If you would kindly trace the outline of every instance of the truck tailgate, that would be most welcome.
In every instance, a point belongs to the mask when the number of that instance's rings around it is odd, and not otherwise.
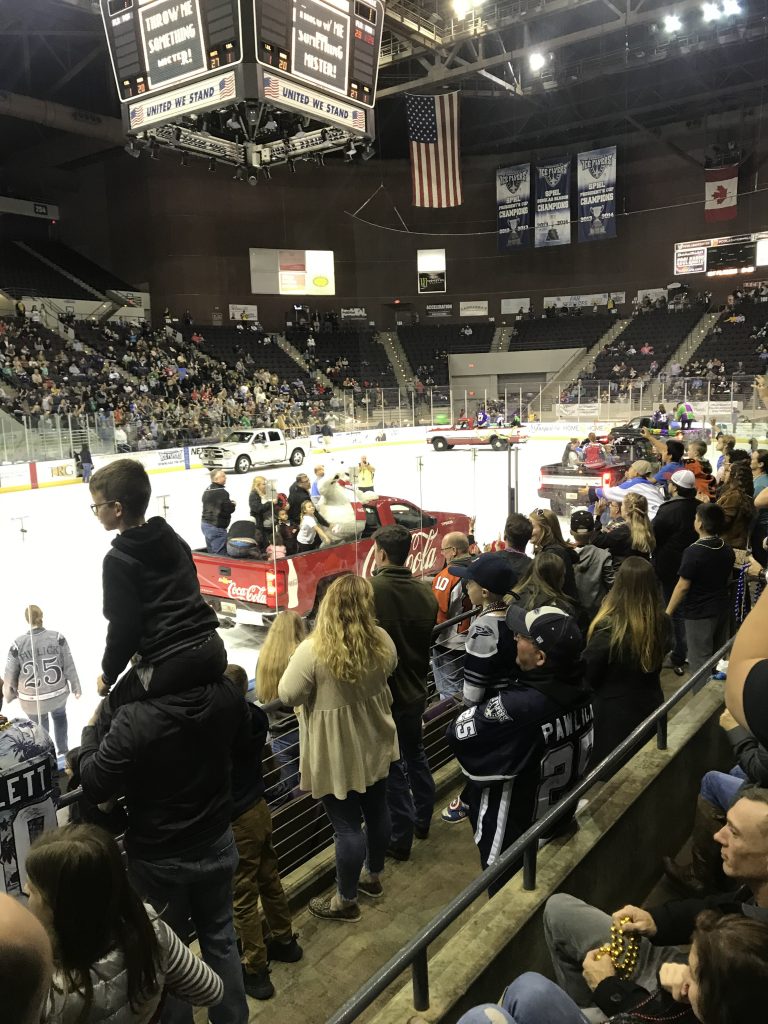
[[[286,593],[288,572],[285,560],[278,560],[276,567],[273,563],[248,559],[234,560],[226,557],[195,552],[194,559],[201,591],[205,596],[219,598],[222,614],[235,614],[237,602],[245,602],[274,609],[277,605],[277,600]],[[231,608],[226,606],[231,602]]]

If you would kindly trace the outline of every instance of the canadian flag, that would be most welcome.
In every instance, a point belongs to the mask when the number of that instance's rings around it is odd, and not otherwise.
[[[736,218],[737,212],[738,178],[738,165],[735,164],[714,169],[705,169],[705,220],[709,222],[731,220]]]

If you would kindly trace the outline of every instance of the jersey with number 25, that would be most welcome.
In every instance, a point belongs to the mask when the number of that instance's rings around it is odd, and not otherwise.
[[[552,680],[531,685],[517,683],[480,704],[463,711],[448,728],[448,741],[464,772],[473,782],[482,787],[513,780],[509,816],[523,829],[540,818],[585,775],[593,744],[593,711],[590,692],[581,687]]]

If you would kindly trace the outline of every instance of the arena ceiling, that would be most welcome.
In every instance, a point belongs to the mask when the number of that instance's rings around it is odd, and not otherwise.
[[[719,0],[709,5],[711,20],[706,20],[701,0],[474,0],[388,0],[381,59],[377,111],[379,153],[386,158],[406,155],[404,93],[459,88],[462,93],[462,149],[465,154],[522,153],[584,141],[611,142],[624,135],[638,133],[700,163],[707,144],[749,146],[759,133],[768,77],[768,0]],[[97,5],[89,0],[0,0],[0,172],[5,186],[19,173],[27,178],[43,168],[70,172],[98,155],[121,158],[117,102]],[[685,131],[696,137],[697,155],[693,158]],[[680,27],[667,31],[667,18],[676,16]],[[541,66],[531,68],[532,54]]]

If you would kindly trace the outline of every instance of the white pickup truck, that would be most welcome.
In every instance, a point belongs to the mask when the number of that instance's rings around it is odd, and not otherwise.
[[[200,448],[199,453],[202,462],[209,469],[233,470],[237,473],[244,473],[257,467],[288,462],[294,467],[302,464],[309,446],[308,439],[291,440],[286,438],[281,430],[274,428],[238,428],[233,430],[225,440],[219,444]]]

